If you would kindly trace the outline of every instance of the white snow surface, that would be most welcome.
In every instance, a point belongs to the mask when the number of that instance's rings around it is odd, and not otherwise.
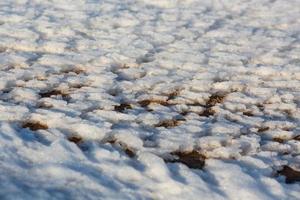
[[[92,0],[0,0],[0,199],[171,199],[207,199],[211,200],[228,199],[244,200],[248,199],[281,200],[300,199],[300,182],[286,184],[285,177],[276,173],[286,165],[300,171],[300,0]],[[194,169],[180,162],[168,162],[175,152],[187,152],[196,151],[206,157],[203,169]],[[213,97],[220,99],[212,104]]]

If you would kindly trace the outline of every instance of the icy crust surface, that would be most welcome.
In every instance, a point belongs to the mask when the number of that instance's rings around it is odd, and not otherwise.
[[[0,0],[0,199],[200,199],[300,199],[299,173],[300,166],[300,0],[215,0],[211,1],[189,0],[48,0]],[[188,163],[196,156],[205,160],[203,167]],[[284,166],[294,169],[296,175],[279,174]]]

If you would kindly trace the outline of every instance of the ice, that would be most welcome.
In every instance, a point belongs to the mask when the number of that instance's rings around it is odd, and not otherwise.
[[[0,5],[0,199],[200,199],[276,199],[281,200],[300,199],[300,186],[295,173],[300,173],[300,44],[299,40],[300,24],[300,0],[266,0],[214,0],[208,1],[186,0],[66,0],[1,0]],[[297,172],[282,173],[281,169],[292,169]]]

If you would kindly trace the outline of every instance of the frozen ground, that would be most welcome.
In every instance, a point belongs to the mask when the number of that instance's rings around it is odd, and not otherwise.
[[[242,199],[287,200],[300,199],[300,14],[300,0],[131,0],[0,0],[0,199],[190,199]]]

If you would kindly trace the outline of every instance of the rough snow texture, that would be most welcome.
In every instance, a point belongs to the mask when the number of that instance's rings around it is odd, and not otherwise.
[[[300,183],[285,184],[285,178],[278,173],[285,165],[300,171],[300,0],[213,0],[209,1],[193,0],[0,0],[0,199],[200,199],[281,199],[300,199]],[[196,151],[206,158],[204,169],[192,169],[182,163],[172,161],[175,152],[187,152]]]

